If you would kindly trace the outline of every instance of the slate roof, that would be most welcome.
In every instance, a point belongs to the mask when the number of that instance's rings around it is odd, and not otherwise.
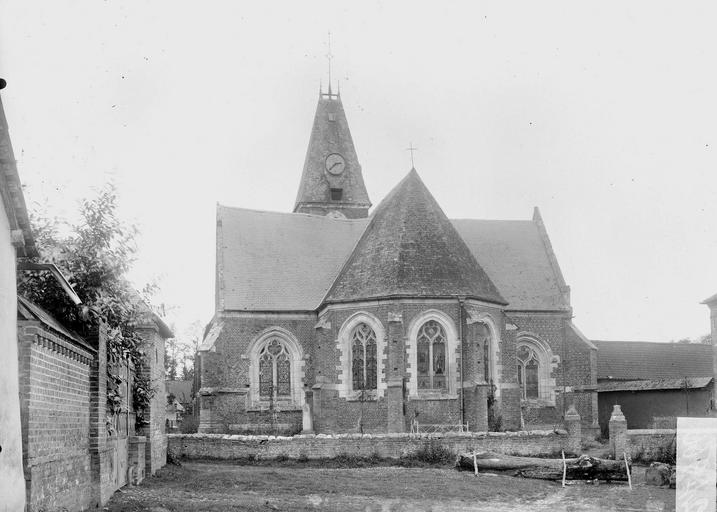
[[[560,289],[558,278],[551,265],[549,257],[537,224],[529,220],[489,220],[460,219],[451,221],[455,227],[502,295],[509,303],[508,308],[512,310],[553,310],[568,309],[570,305]]]
[[[469,297],[500,304],[507,303],[426,187],[413,168],[379,205],[371,216],[370,223],[323,301],[328,303],[335,302],[392,297]]]
[[[313,311],[318,307],[364,231],[370,219],[347,220],[302,214],[260,211],[217,205],[217,263],[220,309],[266,311]],[[482,268],[508,304],[508,309],[529,310],[552,310],[569,308],[569,303],[561,293],[558,278],[551,267],[547,250],[534,221],[460,219],[451,221]]]
[[[705,387],[712,382],[712,377],[694,377],[696,378],[660,379],[625,381],[608,381],[599,383],[596,391],[600,392],[635,391],[669,390],[670,389],[700,389]]]
[[[294,211],[302,204],[316,203],[325,205],[329,197],[329,188],[342,188],[344,199],[336,204],[346,203],[369,207],[371,203],[366,190],[359,162],[340,97],[335,99],[322,95],[318,102],[309,142],[300,184],[296,199]],[[345,171],[337,177],[325,172],[325,159],[331,153],[339,153],[344,157],[346,165]]]
[[[218,206],[218,255],[217,267],[221,277],[218,283],[220,306],[227,310],[284,311],[312,311],[317,308],[368,223],[368,219],[349,220],[295,213],[277,213]]]
[[[598,349],[598,380],[644,380],[713,377],[713,369],[712,365],[713,349],[712,345],[642,342],[602,341],[593,341]]]

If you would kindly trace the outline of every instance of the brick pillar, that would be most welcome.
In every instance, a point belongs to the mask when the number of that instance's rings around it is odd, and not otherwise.
[[[390,433],[399,433],[405,431],[405,419],[403,411],[403,392],[404,382],[402,378],[394,378],[388,380],[387,387],[387,407],[388,411],[387,424],[387,431]]]
[[[615,460],[619,459],[623,457],[623,453],[627,451],[627,428],[625,416],[622,413],[620,405],[615,404],[609,422],[609,441],[610,453]]]
[[[405,432],[404,397],[405,351],[405,347],[403,331],[402,314],[398,313],[388,313],[388,328],[386,344],[387,352],[385,371],[387,386],[387,432],[391,433],[398,432]]]
[[[90,370],[90,421],[89,436],[90,466],[92,486],[92,503],[97,507],[102,506],[110,497],[107,487],[110,481],[110,464],[107,440],[108,434],[106,420],[107,412],[106,408],[107,396],[107,358],[106,335],[106,324],[102,321],[95,326],[94,331],[89,333],[86,339],[97,348],[96,359],[92,362]]]
[[[578,455],[580,454],[582,437],[581,428],[581,417],[577,411],[575,406],[573,403],[566,413],[564,419],[565,426],[568,433],[568,443],[566,448],[570,453]]]
[[[152,322],[138,326],[137,331],[142,339],[145,354],[137,371],[150,379],[151,387],[155,392],[144,412],[144,416],[148,423],[142,427],[141,432],[146,438],[146,445],[145,462],[147,474],[152,475],[166,464],[166,457],[167,439],[165,430],[166,408],[166,392],[164,380],[164,340],[159,333],[157,326]]]

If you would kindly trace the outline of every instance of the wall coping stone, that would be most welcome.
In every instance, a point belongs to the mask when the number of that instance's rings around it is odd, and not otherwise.
[[[627,429],[627,435],[672,435],[676,434],[676,429]]]
[[[362,434],[357,433],[343,434],[300,434],[293,436],[243,435],[237,434],[233,435],[204,433],[186,434],[167,434],[168,439],[217,439],[239,441],[254,441],[283,442],[302,439],[428,439],[475,438],[497,437],[508,438],[567,436],[567,431],[560,429],[547,431],[539,430],[508,432],[475,432],[453,433],[428,433],[424,434],[404,433]],[[675,434],[675,429],[647,429],[645,430],[628,430],[628,434]]]

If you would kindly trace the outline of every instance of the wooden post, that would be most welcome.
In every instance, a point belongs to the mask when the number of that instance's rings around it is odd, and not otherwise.
[[[623,456],[625,463],[628,480],[628,483],[631,490],[632,490],[631,477],[630,469],[625,452],[623,452]]]

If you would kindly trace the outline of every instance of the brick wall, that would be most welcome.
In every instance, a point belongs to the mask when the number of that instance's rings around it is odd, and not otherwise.
[[[200,352],[199,385],[200,432],[244,432],[253,430],[260,431],[279,425],[279,432],[301,431],[301,404],[299,399],[311,386],[314,381],[313,366],[304,362],[315,360],[315,350],[321,350],[315,342],[317,317],[313,314],[306,314],[239,316],[229,314],[222,318],[224,325],[212,352]],[[276,419],[266,404],[258,406],[252,403],[250,388],[250,360],[248,354],[251,343],[266,330],[277,327],[287,332],[299,343],[303,358],[291,380],[298,379],[296,386],[297,395],[292,406],[276,406]]]
[[[215,459],[232,460],[250,458],[269,459],[278,457],[319,459],[347,455],[366,457],[377,455],[384,458],[398,458],[414,454],[429,444],[438,444],[456,453],[471,451],[486,451],[527,456],[551,455],[568,448],[570,439],[567,433],[536,432],[506,433],[498,432],[449,435],[371,434],[303,435],[289,437],[225,435],[219,434],[169,434],[168,452],[173,456],[194,459]]]
[[[88,507],[93,502],[90,446],[90,365],[96,355],[88,348],[80,346],[70,339],[44,327],[38,322],[20,321],[18,335],[20,367],[20,393],[22,420],[23,458],[25,470],[27,501],[30,510],[67,508],[74,511]]]
[[[596,376],[596,352],[570,329],[566,314],[511,314],[509,320],[517,325],[510,330],[505,328],[505,317],[500,309],[470,303],[460,326],[458,300],[387,300],[358,304],[335,305],[322,312],[321,320],[314,314],[280,314],[220,313],[218,319],[224,325],[212,348],[200,354],[200,432],[219,432],[240,433],[267,431],[265,423],[258,419],[268,414],[255,405],[250,376],[252,343],[269,328],[284,329],[300,345],[303,356],[302,371],[298,376],[301,400],[295,399],[293,406],[278,407],[273,422],[282,426],[276,432],[295,433],[305,393],[311,393],[315,432],[359,432],[359,417],[364,432],[410,431],[410,421],[418,411],[419,422],[434,424],[457,424],[462,420],[473,430],[482,431],[488,428],[488,398],[490,390],[484,379],[485,340],[477,326],[481,315],[490,316],[498,343],[488,351],[495,362],[490,370],[498,388],[498,398],[491,414],[501,420],[503,429],[519,429],[521,425],[521,400],[517,382],[516,345],[518,332],[531,333],[548,345],[555,359],[550,363],[556,398],[554,402],[524,407],[522,413],[526,428],[561,425],[564,408],[574,403],[585,424],[592,425],[596,418],[596,398],[591,390]],[[445,316],[465,341],[451,356],[455,366],[449,374],[452,392],[429,399],[412,389],[414,365],[409,329],[415,318],[429,310],[434,310]],[[358,313],[365,313],[374,319],[383,334],[379,348],[379,388],[377,397],[361,402],[349,393],[351,375],[346,375],[347,341],[340,339],[342,326]],[[464,413],[461,419],[461,399]]]
[[[549,345],[553,356],[557,356],[560,361],[551,368],[551,376],[555,381],[555,404],[523,402],[523,417],[526,428],[539,425],[561,424],[564,412],[571,404],[575,404],[585,426],[597,426],[597,394],[595,390],[597,375],[597,352],[588,345],[574,332],[569,323],[569,317],[560,313],[551,314],[543,313],[508,313],[517,326],[519,333],[530,333]],[[516,372],[515,353],[506,353],[504,364],[513,366],[512,372]]]

